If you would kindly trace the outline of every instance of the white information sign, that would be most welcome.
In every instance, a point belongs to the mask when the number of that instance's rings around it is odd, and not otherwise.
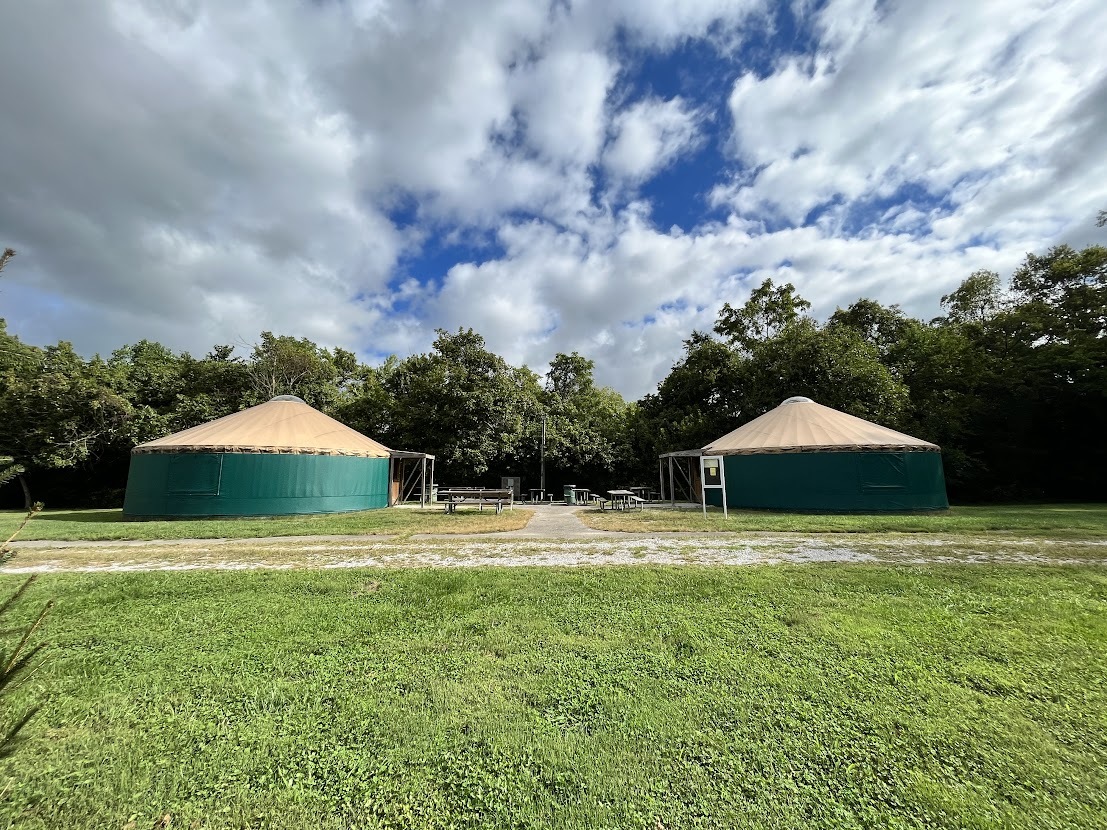
[[[705,518],[706,516],[706,494],[709,489],[716,489],[720,491],[721,500],[725,518],[728,516],[725,489],[725,473],[722,456],[700,456],[701,489],[701,501]]]

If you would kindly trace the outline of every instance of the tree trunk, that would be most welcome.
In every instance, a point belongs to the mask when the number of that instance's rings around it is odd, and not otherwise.
[[[33,508],[33,503],[29,487],[23,475],[21,474],[17,476],[23,491],[25,502],[25,510],[29,513]]]

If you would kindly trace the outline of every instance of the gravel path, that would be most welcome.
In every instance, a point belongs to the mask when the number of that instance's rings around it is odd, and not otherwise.
[[[1071,541],[929,534],[814,534],[624,533],[590,529],[579,520],[576,508],[557,505],[539,505],[527,527],[517,531],[477,534],[427,534],[410,537],[349,535],[271,537],[247,539],[189,539],[146,541],[27,541],[14,543],[15,557],[0,568],[0,573],[91,572],[387,567],[562,566],[803,564],[817,562],[857,563],[872,562],[911,565],[996,562],[1026,564],[1107,564],[1107,540]]]
[[[577,515],[579,508],[556,505],[528,505],[528,509],[533,509],[534,514],[526,527],[518,530],[492,534],[459,534],[455,535],[433,534],[422,534],[411,537],[417,540],[451,538],[459,538],[474,539],[478,538],[551,539],[565,539],[596,538],[627,535],[610,531],[595,530],[585,525]]]
[[[594,530],[586,526],[576,514],[581,509],[557,505],[528,505],[534,514],[525,528],[519,530],[491,533],[449,534],[418,534],[408,537],[414,540],[485,539],[547,539],[616,538],[698,537],[706,534],[681,532],[631,534],[619,532]],[[292,544],[316,542],[375,542],[396,539],[396,535],[377,535],[369,536],[361,535],[327,535],[256,537],[249,539],[203,539],[193,538],[162,540],[53,541],[47,540],[14,541],[9,546],[14,550],[57,549],[155,548],[175,546],[261,544],[275,543]]]
[[[169,571],[186,570],[215,570],[522,566],[703,565],[804,564],[817,562],[913,565],[966,563],[1107,565],[1107,541],[1069,541],[886,535],[759,536],[755,538],[728,536],[689,538],[632,537],[626,534],[600,534],[601,538],[560,539],[520,538],[514,533],[481,539],[389,540],[361,537],[339,540],[281,538],[269,541],[247,540],[133,544],[112,543],[82,548],[26,549],[0,569],[0,573]]]

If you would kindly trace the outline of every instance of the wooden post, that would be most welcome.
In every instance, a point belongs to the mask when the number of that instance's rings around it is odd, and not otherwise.
[[[388,479],[386,486],[386,503],[388,507],[395,506],[392,497],[392,485],[394,473],[394,459],[390,454],[389,458]]]
[[[706,492],[705,479],[704,458],[701,454],[699,458],[701,493],[701,499],[703,515],[706,519]]]
[[[669,455],[669,486],[671,507],[675,508],[675,484],[674,480],[673,457]]]
[[[420,505],[421,509],[425,507],[426,501],[426,456],[424,455],[421,461],[421,490]]]

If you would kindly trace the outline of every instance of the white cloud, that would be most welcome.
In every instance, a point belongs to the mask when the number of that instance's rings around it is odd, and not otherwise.
[[[999,255],[989,248],[963,247],[963,240],[932,241],[901,233],[859,238],[833,238],[816,226],[763,233],[739,220],[703,228],[694,233],[661,232],[649,225],[640,212],[630,210],[594,223],[592,234],[581,235],[538,222],[508,226],[501,232],[506,254],[501,259],[452,268],[440,293],[423,297],[427,314],[449,328],[473,326],[485,335],[491,347],[515,362],[541,368],[555,351],[578,351],[597,360],[597,379],[635,397],[649,391],[679,355],[681,344],[695,328],[710,331],[722,300],[740,301],[766,278],[795,284],[800,293],[814,302],[813,313],[822,317],[864,295],[885,303],[901,303],[909,312],[928,318],[939,312],[935,299],[977,268],[1012,269],[1022,252]]]
[[[611,60],[597,51],[555,51],[515,74],[513,81],[513,93],[521,110],[529,144],[542,155],[558,162],[575,166],[588,166],[596,159],[603,142],[605,100],[614,80],[615,68]]]
[[[1107,64],[1090,32],[1103,30],[1107,9],[1101,2],[830,2],[811,21],[820,46],[814,55],[781,57],[768,74],[741,70],[743,35],[768,26],[760,0],[593,0],[548,5],[517,0],[365,0],[325,3],[116,0],[75,4],[45,0],[16,6],[0,31],[0,77],[7,109],[0,139],[0,242],[20,250],[3,279],[0,309],[14,331],[35,343],[69,339],[89,353],[147,337],[200,352],[219,342],[249,342],[264,328],[372,353],[425,349],[436,327],[473,326],[510,359],[540,368],[557,351],[578,350],[597,359],[599,379],[637,397],[664,375],[693,327],[710,328],[721,301],[740,302],[765,277],[794,282],[823,315],[863,294],[930,317],[940,295],[977,267],[1008,271],[1024,253],[1054,243],[1102,240],[1091,219],[1107,202]],[[712,221],[690,214],[683,231],[659,231],[646,202],[624,202],[703,143],[728,139],[733,166],[718,172]],[[686,87],[679,98],[631,80],[636,58],[685,46],[689,38],[707,38],[735,62],[726,110],[714,113]],[[503,254],[435,266],[402,264],[424,244],[472,237],[497,240]],[[600,169],[616,184],[598,193]],[[819,220],[799,228],[816,207]]]
[[[1105,79],[1101,48],[1086,38],[1075,37],[1074,26],[1098,28],[1107,23],[1107,7],[1092,0],[1068,4],[1026,4],[1004,0],[967,4],[951,0],[878,7],[868,0],[842,0],[826,5],[817,20],[824,39],[817,56],[785,59],[773,74],[762,79],[748,72],[736,82],[729,101],[737,156],[757,173],[716,188],[715,199],[747,213],[772,212],[799,224],[811,210],[836,199],[847,202],[892,196],[902,185],[915,184],[939,196],[971,176],[995,181],[985,193],[1011,206],[1003,183],[1034,175],[1046,188],[1059,179],[1054,166],[1075,132],[1106,137],[1107,112],[1090,113],[1082,130],[1074,117],[1082,97]],[[1093,140],[1091,149],[1103,149],[1105,144]]]
[[[680,96],[666,101],[653,98],[640,101],[618,114],[613,121],[614,138],[604,153],[604,164],[615,176],[634,182],[642,181],[666,166],[680,155],[694,148],[700,139],[696,124],[703,116],[691,107]]]

